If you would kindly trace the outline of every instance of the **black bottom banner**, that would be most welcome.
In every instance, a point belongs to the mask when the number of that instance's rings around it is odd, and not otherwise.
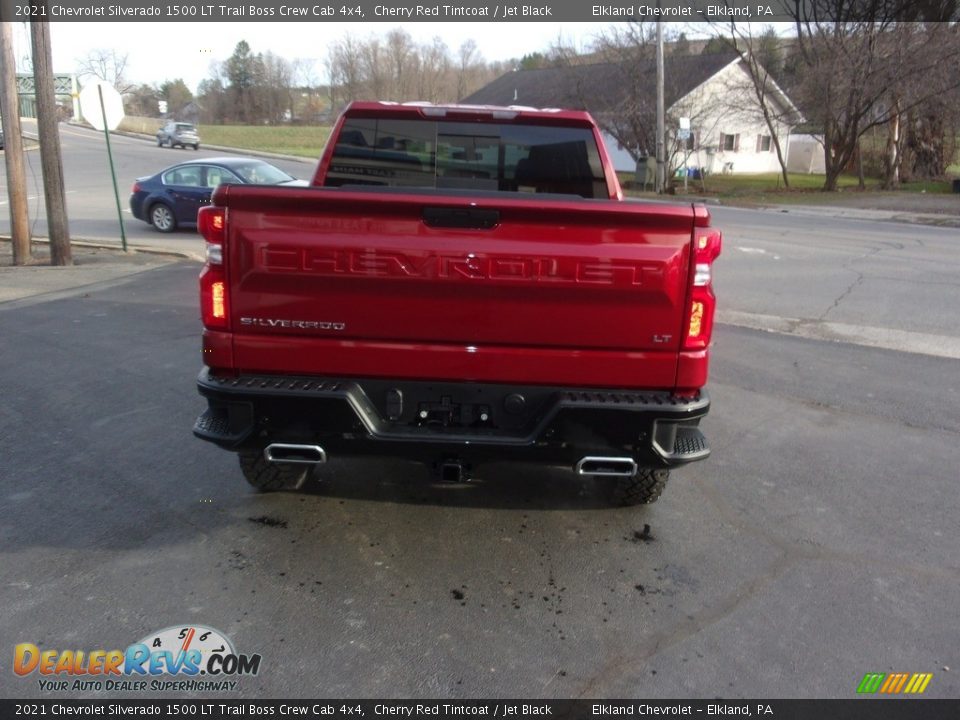
[[[464,720],[468,718],[561,718],[573,720],[609,719],[622,717],[773,718],[780,720],[955,720],[960,717],[960,700],[890,698],[886,699],[817,700],[674,700],[664,701],[630,700],[565,700],[553,701],[527,700],[487,701],[465,700],[382,701],[366,700],[246,700],[228,699],[206,700],[65,700],[45,699],[17,701],[0,699],[0,719],[51,717],[134,717],[177,718],[188,720],[228,717],[261,718],[307,717],[334,720],[380,720],[384,718],[415,720]]]

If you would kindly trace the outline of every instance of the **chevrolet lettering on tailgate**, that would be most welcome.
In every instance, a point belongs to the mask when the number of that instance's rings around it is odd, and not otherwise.
[[[283,270],[331,276],[375,276],[401,278],[488,280],[543,283],[590,283],[629,287],[634,286],[657,287],[665,273],[664,267],[658,263],[626,260],[607,260],[602,258],[497,256],[472,254],[466,256],[430,254],[422,256],[400,252],[339,248],[286,249],[281,247],[262,248],[260,267],[266,270]]]

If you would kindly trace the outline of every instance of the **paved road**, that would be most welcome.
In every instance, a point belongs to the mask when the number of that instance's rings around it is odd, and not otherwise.
[[[724,252],[717,266],[717,291],[722,299],[720,322],[816,338],[831,339],[960,359],[960,327],[950,309],[960,289],[960,229],[886,222],[790,215],[785,213],[712,207],[715,223],[724,230]]]
[[[121,238],[109,162],[103,134],[83,127],[61,124],[60,131],[70,229],[72,238],[104,241],[120,244]],[[132,245],[149,245],[191,252],[202,252],[202,242],[194,231],[180,231],[164,236],[147,224],[133,218],[129,210],[129,195],[135,178],[154,174],[165,167],[187,159],[222,156],[226,152],[202,148],[198,151],[157,147],[155,141],[120,135],[111,135],[111,141],[124,225],[128,243]],[[33,235],[47,237],[39,150],[35,149],[27,153],[27,175],[31,224]],[[296,177],[308,178],[313,170],[315,162],[281,159],[269,160]],[[0,235],[9,235],[9,216],[5,173],[0,173]],[[24,120],[25,133],[35,133],[35,121]]]

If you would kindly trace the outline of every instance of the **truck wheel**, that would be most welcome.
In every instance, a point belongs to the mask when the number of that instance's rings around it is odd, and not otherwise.
[[[159,137],[157,139],[157,146],[159,147],[163,147],[163,139]]]
[[[613,486],[613,501],[617,504],[623,506],[630,506],[653,503],[659,498],[665,487],[669,478],[669,470],[661,469],[640,468],[634,476],[618,478]]]
[[[313,470],[312,466],[301,464],[268,463],[261,452],[247,452],[239,454],[240,466],[245,478],[253,487],[262,492],[271,492],[286,489],[298,489],[304,484]]]

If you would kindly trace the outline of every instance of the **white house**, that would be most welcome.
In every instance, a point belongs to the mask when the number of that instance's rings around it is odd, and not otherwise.
[[[780,170],[773,138],[758,105],[746,66],[736,52],[728,50],[716,53],[668,55],[665,59],[665,90],[668,140],[667,145],[669,171],[683,174],[685,168],[698,168],[710,173],[769,173]],[[618,171],[636,173],[641,183],[649,172],[647,158],[655,154],[655,70],[652,59],[633,63],[600,63],[509,72],[463,100],[463,103],[587,109],[603,129],[605,142]],[[781,88],[771,85],[769,102],[777,121],[775,128],[786,158],[790,129],[803,118]],[[689,138],[678,139],[680,118],[689,118]]]
[[[685,141],[674,140],[674,152],[678,154],[673,166],[700,168],[709,173],[749,174],[779,172],[781,168],[776,151],[774,132],[780,144],[784,159],[788,158],[791,128],[803,120],[801,114],[787,96],[771,79],[766,101],[773,123],[773,133],[764,117],[746,65],[738,56],[671,105],[668,114],[673,117],[686,117],[690,119],[691,137]],[[676,138],[675,128],[670,128],[669,137]]]

